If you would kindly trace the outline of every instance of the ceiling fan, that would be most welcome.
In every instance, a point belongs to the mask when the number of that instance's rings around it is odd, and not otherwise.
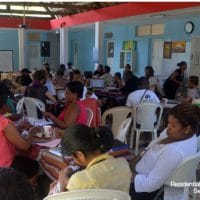
[[[24,29],[28,28],[28,25],[26,23],[26,18],[25,13],[26,15],[25,10],[25,4],[22,6],[24,6],[23,13],[23,23],[19,25],[19,28],[24,28]]]

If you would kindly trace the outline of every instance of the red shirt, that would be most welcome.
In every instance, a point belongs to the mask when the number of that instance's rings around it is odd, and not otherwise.
[[[9,120],[10,119],[4,118],[1,114],[0,116],[0,167],[10,167],[14,159],[15,155],[15,145],[10,142],[5,135],[3,131],[8,126]]]
[[[75,124],[81,124],[86,125],[87,117],[85,106],[83,101],[79,101],[80,100],[76,101],[76,102],[80,108],[80,112],[76,120]],[[63,121],[64,121],[65,113],[66,113],[69,106],[69,105],[68,103],[62,112],[61,112],[58,118]]]

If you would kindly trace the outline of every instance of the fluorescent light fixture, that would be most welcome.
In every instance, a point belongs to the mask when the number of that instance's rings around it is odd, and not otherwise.
[[[29,17],[44,18],[51,18],[51,16],[50,15],[46,15],[32,14],[27,14],[24,16]],[[0,17],[1,15],[8,16],[17,16],[15,17],[19,16],[17,17],[23,17],[24,15],[23,14],[15,13],[0,13]]]
[[[150,15],[151,18],[161,18],[166,16],[166,14],[162,13],[164,14],[158,14]]]

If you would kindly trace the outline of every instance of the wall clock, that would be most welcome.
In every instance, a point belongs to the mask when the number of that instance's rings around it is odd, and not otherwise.
[[[194,30],[194,23],[190,21],[189,21],[185,24],[184,29],[184,31],[188,34],[192,33]]]

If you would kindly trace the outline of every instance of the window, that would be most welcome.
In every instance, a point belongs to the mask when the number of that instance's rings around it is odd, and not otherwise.
[[[151,24],[147,25],[139,25],[137,28],[137,36],[148,36],[163,35],[164,33],[164,24]]]

